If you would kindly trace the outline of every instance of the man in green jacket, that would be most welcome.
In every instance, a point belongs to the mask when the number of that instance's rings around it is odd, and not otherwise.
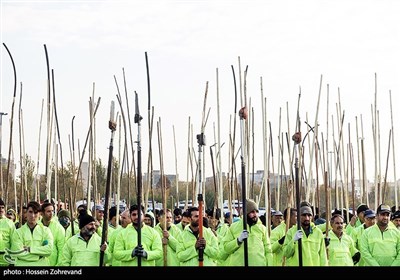
[[[272,252],[270,240],[267,234],[267,229],[258,217],[258,206],[252,199],[246,199],[247,221],[246,230],[244,230],[243,222],[242,218],[237,222],[232,223],[225,235],[222,241],[222,246],[219,248],[224,248],[225,252],[229,255],[226,263],[225,264],[229,266],[244,266],[244,248],[243,243],[246,238],[247,240],[248,266],[272,266]]]
[[[364,204],[361,204],[357,207],[356,211],[356,215],[353,215],[353,216],[348,224],[346,225],[345,230],[347,234],[351,235],[354,229],[358,227],[365,222],[365,220],[364,215],[365,211],[369,209],[368,205]]]
[[[61,224],[57,220],[53,219],[54,212],[54,208],[53,204],[49,202],[44,202],[41,207],[42,219],[38,222],[49,228],[53,236],[54,245],[53,247],[53,251],[49,258],[50,262],[50,266],[56,266],[61,255],[63,247],[65,243],[65,230]]]
[[[79,223],[80,232],[76,234],[67,240],[64,246],[61,257],[59,262],[59,266],[100,266],[100,251],[104,251],[104,262],[107,262],[110,258],[110,256],[108,248],[107,243],[101,244],[101,237],[96,233],[96,229],[95,220],[92,216],[85,214],[80,216]]]
[[[359,251],[355,248],[355,243],[351,236],[344,232],[344,217],[339,214],[334,214],[331,219],[330,223],[332,227],[328,234],[329,238],[327,242],[329,255],[329,266],[352,266],[360,260],[360,255]]]
[[[176,250],[178,243],[177,239],[181,232],[181,231],[173,222],[172,212],[171,209],[166,209],[166,212],[164,214],[164,209],[161,209],[159,213],[159,222],[154,228],[158,233],[162,239],[163,251],[163,257],[156,260],[156,266],[179,266],[179,261],[177,257]]]
[[[128,225],[125,229],[120,231],[116,238],[113,256],[117,261],[121,261],[121,266],[138,266],[138,258],[141,257],[141,266],[155,266],[155,261],[163,256],[162,243],[160,235],[152,227],[148,226],[143,223],[144,217],[144,209],[142,205],[141,210],[141,220],[139,221],[139,205],[132,205],[130,208],[130,213],[132,224]],[[141,244],[138,244],[138,231],[140,225]]]
[[[389,206],[382,203],[377,209],[377,220],[376,224],[366,229],[363,234],[360,241],[360,250],[365,266],[400,266],[400,231],[396,228],[392,226],[389,226],[389,221],[391,210]]]
[[[27,206],[27,222],[15,231],[12,238],[12,253],[16,258],[15,266],[49,266],[50,264],[49,257],[53,251],[53,236],[49,228],[38,222],[40,215],[41,205],[35,201],[30,201]]]
[[[5,251],[6,249],[10,249],[11,247],[11,239],[15,230],[15,224],[11,221],[13,220],[8,219],[5,214],[5,205],[4,201],[0,198],[0,266],[7,266],[10,264],[5,261],[3,257],[6,252]]]
[[[121,266],[121,262],[116,260],[114,256],[114,249],[116,238],[121,230],[125,229],[128,225],[132,223],[130,216],[130,214],[129,209],[125,209],[120,215],[120,225],[118,225],[116,229],[111,232],[108,236],[109,245],[109,249],[112,257],[111,262],[111,266]]]
[[[285,208],[283,215],[283,222],[281,223],[271,231],[270,239],[271,241],[271,245],[273,256],[273,266],[283,266],[284,262],[283,253],[283,246],[285,239],[287,230],[296,224],[297,220],[297,209],[293,208]],[[288,226],[285,222],[289,221]],[[288,212],[290,213],[290,217],[288,217]]]
[[[217,266],[215,261],[218,257],[219,250],[218,247],[218,241],[216,237],[209,228],[207,228],[203,225],[202,231],[203,235],[202,239],[199,237],[200,233],[200,229],[199,222],[200,219],[199,214],[199,209],[196,207],[192,207],[188,210],[190,214],[190,224],[184,228],[178,238],[178,244],[176,250],[177,257],[180,262],[180,266],[199,266],[199,253],[200,248],[204,248],[203,255],[203,266]]]
[[[302,266],[327,266],[328,264],[325,243],[325,239],[322,231],[311,222],[313,215],[311,207],[307,206],[302,206],[300,209],[300,219],[301,229],[298,230],[296,226],[291,227],[287,232],[283,247],[283,254],[286,259],[286,266],[299,266],[299,256],[298,243],[301,238],[301,242]]]

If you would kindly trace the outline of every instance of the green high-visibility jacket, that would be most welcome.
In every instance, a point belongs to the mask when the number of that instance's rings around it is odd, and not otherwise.
[[[198,251],[195,247],[196,242],[197,238],[193,233],[190,226],[188,224],[178,237],[178,245],[176,249],[177,257],[180,262],[180,266],[199,266]],[[219,251],[218,245],[218,241],[216,237],[209,228],[203,227],[203,237],[206,241],[206,245],[204,250],[203,259],[203,266],[217,266],[215,261],[218,257]]]
[[[52,233],[54,242],[53,250],[49,258],[50,264],[50,266],[56,266],[58,263],[58,259],[59,261],[65,242],[65,230],[63,226],[59,223],[58,219],[52,219],[50,222],[48,227]],[[42,219],[37,223],[43,224]]]
[[[32,232],[26,222],[25,224],[16,230],[14,232],[12,239],[11,249],[14,251],[22,250],[25,247],[30,247],[30,252],[22,254],[16,256],[16,261],[15,266],[49,266],[50,264],[49,257],[53,251],[53,236],[49,228],[44,226],[38,222],[34,228]]]
[[[312,223],[310,225],[311,231],[308,237],[306,235],[303,229],[301,229],[303,232],[303,236],[301,240],[302,252],[302,266],[327,266],[328,264],[326,251],[325,246],[324,236],[321,230]],[[287,232],[284,243],[283,248],[283,254],[286,258],[286,266],[299,266],[298,245],[298,241],[294,242],[293,238],[297,230],[297,225],[293,225]]]
[[[328,249],[329,255],[329,266],[355,266],[352,258],[358,251],[355,246],[355,241],[348,235],[344,231],[340,239],[336,235],[331,229],[328,234],[330,240],[329,251]]]
[[[272,252],[270,240],[267,234],[267,228],[262,224],[261,220],[258,219],[257,223],[251,226],[247,225],[247,230],[249,234],[247,240],[248,266],[272,266]],[[243,220],[240,219],[236,222],[232,223],[222,241],[225,252],[229,255],[228,259],[227,266],[244,266],[244,248],[243,244],[238,244],[237,238],[240,236],[243,230]]]
[[[120,231],[116,238],[114,248],[113,257],[117,260],[121,261],[121,266],[138,266],[137,260],[136,256],[132,257],[132,252],[138,244],[138,233],[135,227],[130,223],[125,229]],[[147,258],[141,257],[141,266],[155,266],[155,260],[161,258],[163,255],[162,242],[159,234],[155,230],[155,229],[147,225],[143,225],[141,229],[141,244],[143,248],[147,254]]]
[[[59,266],[100,266],[100,254],[101,238],[96,232],[87,241],[82,237],[80,232],[79,232],[67,240],[63,248],[61,256],[59,262]],[[109,252],[108,246],[104,253],[104,262],[107,262],[110,257]]]
[[[109,232],[108,235],[109,251],[111,255],[110,265],[113,266],[121,266],[121,262],[120,261],[115,259],[114,254],[114,249],[116,238],[120,231],[124,229],[125,228],[119,225],[117,228]]]
[[[166,246],[167,266],[178,266],[180,265],[179,261],[177,257],[176,250],[178,243],[177,237],[180,235],[181,231],[175,224],[171,224],[170,228],[168,229],[169,235],[168,239],[168,243]],[[163,235],[163,230],[160,225],[160,224],[155,225],[155,229],[162,239]],[[156,266],[164,266],[164,250],[163,253],[163,257],[159,259],[156,260]]]
[[[365,230],[361,237],[360,242],[360,249],[361,255],[364,261],[364,266],[400,266],[400,231],[393,227],[389,226],[382,232],[376,223]]]
[[[216,230],[216,234],[218,242],[219,252],[217,259],[217,266],[226,266],[227,259],[229,255],[226,253],[222,245],[222,241],[225,235],[229,229],[229,225],[228,224],[223,222],[219,222],[219,223]]]
[[[5,215],[4,217],[0,217],[0,266],[7,266],[9,265],[3,258],[5,251],[6,248],[9,249],[11,248],[11,241],[14,231],[16,230],[15,225],[12,220],[8,219]]]
[[[283,260],[283,243],[281,244],[280,245],[279,241],[286,233],[286,224],[287,223],[283,222],[281,224],[274,228],[271,232],[270,238],[273,257],[272,265],[275,266],[282,266]]]

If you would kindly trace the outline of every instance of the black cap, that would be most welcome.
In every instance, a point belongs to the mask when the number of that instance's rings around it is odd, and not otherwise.
[[[395,212],[394,213],[392,217],[392,220],[398,218],[400,218],[400,210],[398,210]]]
[[[95,221],[95,220],[92,216],[88,215],[82,215],[81,217],[80,215],[79,222],[79,228],[81,229],[88,224]]]

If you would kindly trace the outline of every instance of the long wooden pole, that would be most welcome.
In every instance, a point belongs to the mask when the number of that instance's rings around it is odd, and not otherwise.
[[[180,206],[179,205],[179,181],[178,166],[177,153],[176,142],[175,131],[175,127],[173,124],[173,130],[174,148],[175,168],[175,186],[176,194],[175,192],[176,198],[176,207]],[[171,205],[171,208],[175,206]]]
[[[395,144],[394,134],[393,117],[392,102],[392,98],[391,91],[389,91],[390,103],[391,120],[392,142],[392,149],[393,163],[394,181],[393,179],[394,185],[395,204],[396,209],[398,209],[398,187],[396,173],[395,151],[395,147],[394,142]]]
[[[10,166],[11,162],[10,157],[11,159],[13,132],[13,128],[14,110],[16,94],[17,84],[17,77],[15,64],[12,55],[7,46],[4,42],[3,45],[6,49],[8,53],[12,63],[14,76],[14,80],[13,97],[11,109],[10,127],[9,142],[9,148],[8,155],[6,176],[5,187],[5,191],[4,195],[2,192],[2,194],[5,198],[5,205],[8,205],[8,190],[10,174]]]
[[[157,129],[158,143],[159,153],[160,173],[161,191],[162,197],[162,201],[164,216],[163,223],[161,226],[163,230],[167,230],[167,222],[166,218],[167,212],[167,200],[168,196],[167,191],[166,177],[164,173],[163,147],[162,140],[161,122],[161,118],[159,116],[159,120],[157,123]],[[168,244],[163,244],[163,265],[167,267],[167,260]]]
[[[390,150],[391,144],[391,136],[392,130],[389,130],[389,139],[387,156],[385,172],[383,188],[382,195],[382,202],[385,202],[386,193],[387,185],[387,176],[389,161]]]

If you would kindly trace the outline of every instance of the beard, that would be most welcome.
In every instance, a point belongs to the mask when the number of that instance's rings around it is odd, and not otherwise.
[[[250,226],[252,226],[257,223],[258,219],[258,217],[256,216],[252,218],[247,217],[247,224]]]
[[[84,235],[88,236],[92,236],[95,232],[97,230],[93,229],[85,229],[84,231]]]
[[[194,227],[198,227],[199,226],[199,222],[198,221],[195,221],[191,222],[191,225]]]

